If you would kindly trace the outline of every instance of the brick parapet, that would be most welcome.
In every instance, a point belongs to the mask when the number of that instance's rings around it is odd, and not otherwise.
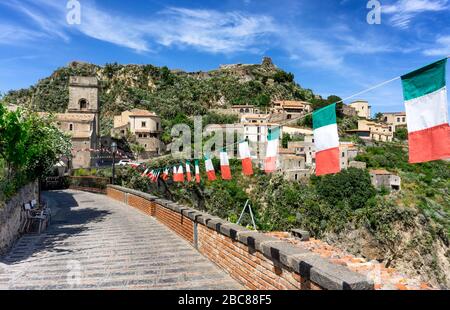
[[[197,210],[180,205],[176,203],[134,190],[114,185],[108,185],[107,194],[112,198],[134,207],[149,215],[153,216],[192,244],[204,255],[226,271],[235,279],[251,289],[321,289],[344,290],[370,290],[374,288],[373,284],[363,275],[352,271],[343,266],[334,264],[312,252],[276,238],[251,230]]]

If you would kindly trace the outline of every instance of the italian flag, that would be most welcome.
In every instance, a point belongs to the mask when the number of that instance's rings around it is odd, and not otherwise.
[[[226,151],[221,151],[220,153],[220,157],[221,175],[223,180],[230,180],[232,179],[231,172],[230,168],[229,163],[228,155]]]
[[[146,169],[142,174],[141,176],[144,177],[146,176],[149,170],[150,169]]]
[[[183,166],[184,165],[180,164],[177,171],[177,182],[184,182],[184,173]]]
[[[167,181],[169,177],[169,170],[166,168],[163,173],[162,178],[164,181]]]
[[[448,122],[446,79],[446,65],[447,59],[444,59],[405,75],[401,78],[406,109],[407,123],[409,135],[409,163],[418,163],[450,158],[450,128]]]
[[[190,163],[188,160],[185,165],[186,167],[186,177],[188,182],[191,182],[192,179]]]
[[[313,121],[314,137],[316,152],[316,175],[318,176],[340,172],[339,149],[339,141],[338,130],[336,120],[336,104],[332,104],[321,109],[313,113]]]
[[[240,143],[239,144],[239,151],[240,157],[242,161],[242,168],[243,174],[249,176],[253,174],[252,160],[251,158],[249,146],[248,141],[244,141]]]
[[[279,127],[276,127],[269,129],[268,140],[266,152],[265,165],[265,172],[268,173],[274,172],[276,169],[276,165],[278,152],[280,133],[280,129]]]
[[[207,158],[205,160],[205,166],[207,174],[208,180],[213,181],[217,180],[216,179],[216,177],[214,167],[211,159]]]
[[[172,177],[174,182],[178,182],[177,177],[178,179],[177,168],[175,165],[173,168],[173,175]]]
[[[199,161],[197,160],[195,160],[195,178],[197,183],[200,183],[200,174]]]

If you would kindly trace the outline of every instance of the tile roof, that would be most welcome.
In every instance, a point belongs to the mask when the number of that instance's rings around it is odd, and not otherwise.
[[[131,116],[158,116],[155,113],[147,110],[139,109],[132,109],[130,115]]]

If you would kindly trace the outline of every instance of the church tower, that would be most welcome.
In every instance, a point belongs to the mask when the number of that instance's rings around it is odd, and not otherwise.
[[[96,77],[88,77],[74,76],[70,77],[69,84],[69,98],[68,113],[72,113],[95,114],[95,129],[96,137],[98,137],[100,133],[99,130],[99,118],[98,81]]]

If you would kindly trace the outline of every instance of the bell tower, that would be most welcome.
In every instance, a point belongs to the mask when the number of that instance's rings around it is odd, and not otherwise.
[[[70,77],[69,84],[69,98],[68,113],[95,114],[95,120],[93,126],[97,138],[100,133],[99,122],[99,110],[98,91],[99,87],[98,85],[98,81],[96,77],[90,77],[74,76]]]

